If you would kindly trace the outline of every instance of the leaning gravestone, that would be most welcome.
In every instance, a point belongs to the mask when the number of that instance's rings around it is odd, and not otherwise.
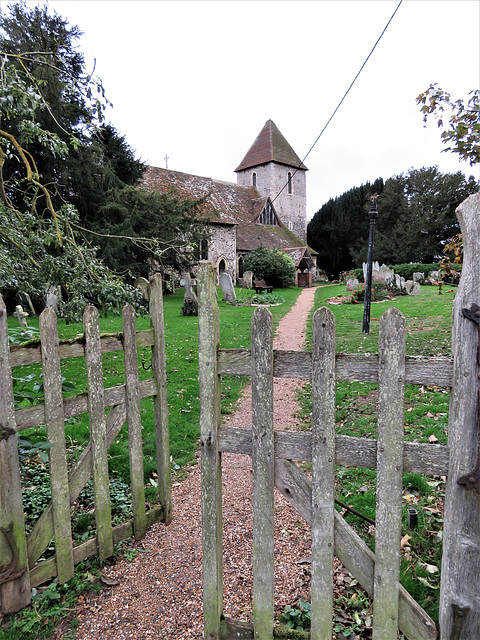
[[[24,311],[21,305],[17,305],[15,313],[13,314],[17,319],[19,323],[21,328],[27,328],[27,324],[26,317],[28,317],[28,313]]]
[[[24,292],[19,292],[18,295],[19,302],[23,305],[26,305],[28,308],[31,316],[35,316],[36,314],[32,301],[28,293]]]
[[[425,279],[425,274],[422,272],[417,272],[413,273],[413,281],[416,282],[423,283]]]
[[[235,292],[230,275],[224,272],[220,276],[219,280],[223,295],[225,301],[228,302],[236,299],[236,295]]]
[[[253,272],[251,271],[245,271],[243,275],[243,284],[244,288],[252,289],[253,285]]]

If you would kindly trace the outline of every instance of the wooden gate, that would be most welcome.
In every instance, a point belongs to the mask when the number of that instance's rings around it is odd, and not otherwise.
[[[334,553],[373,599],[373,640],[396,640],[399,628],[409,640],[433,640],[439,636],[435,624],[399,583],[402,491],[402,472],[411,472],[448,477],[445,516],[440,617],[442,640],[471,640],[480,636],[479,590],[473,577],[480,564],[478,495],[456,482],[476,464],[478,447],[477,392],[478,387],[477,328],[462,316],[461,309],[479,301],[480,279],[480,195],[469,199],[457,210],[464,235],[464,274],[454,303],[454,358],[405,357],[405,319],[397,309],[389,308],[380,319],[379,354],[335,354],[335,330],[333,314],[326,308],[318,309],[313,318],[312,352],[273,351],[272,316],[266,307],[257,308],[252,317],[251,349],[220,350],[219,325],[213,271],[208,263],[202,263],[199,275],[199,345],[201,420],[203,562],[205,639],[236,638],[271,640],[274,634],[274,522],[273,493],[274,485],[312,527],[311,639],[322,640],[332,638],[333,572]],[[253,624],[223,618],[221,452],[248,454],[252,457],[253,493]],[[377,468],[375,556],[334,508],[334,464]],[[432,385],[452,388],[449,424],[449,442],[457,442],[455,451],[446,446],[403,442],[405,384]],[[377,382],[379,390],[378,439],[335,436],[335,381]],[[273,377],[312,379],[312,431],[299,433],[275,431],[273,421]],[[220,376],[226,374],[252,376],[252,429],[236,429],[220,426]],[[293,461],[312,460],[311,482]]]
[[[138,539],[144,536],[148,526],[162,518],[168,525],[171,519],[171,491],[162,289],[161,279],[159,275],[152,280],[150,288],[150,313],[152,329],[136,333],[134,309],[128,304],[123,310],[123,333],[100,335],[98,310],[89,306],[84,313],[84,337],[59,343],[56,314],[50,309],[45,309],[40,318],[40,344],[9,348],[5,305],[0,297],[0,602],[2,613],[11,613],[29,604],[31,588],[55,576],[62,583],[72,578],[75,564],[96,553],[102,560],[113,554],[113,545],[133,535]],[[21,430],[46,424],[48,440],[55,445],[49,449],[49,465],[52,500],[27,537],[25,531],[16,433]],[[111,520],[107,451],[126,421],[128,425],[133,520],[112,528]],[[140,399],[154,395],[159,505],[146,512],[145,506]],[[42,362],[45,404],[14,410],[12,367]],[[71,507],[91,476],[93,476],[97,536],[77,546],[72,547]],[[64,423],[66,418],[89,412],[91,439],[73,468],[68,473]],[[63,399],[60,360],[74,357],[85,357],[88,393]],[[107,389],[103,385],[102,353],[124,350],[125,384]],[[152,349],[152,378],[139,382],[137,348],[148,347]],[[55,558],[39,560],[53,537],[55,541]],[[107,418],[105,410],[111,407]]]

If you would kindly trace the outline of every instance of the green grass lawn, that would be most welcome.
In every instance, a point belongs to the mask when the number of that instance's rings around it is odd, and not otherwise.
[[[452,305],[456,289],[444,289],[440,297],[437,287],[422,286],[420,296],[401,296],[392,301],[374,302],[371,306],[370,334],[362,335],[363,304],[329,304],[328,299],[347,295],[345,285],[317,288],[313,311],[325,305],[334,313],[336,322],[336,351],[340,353],[378,353],[379,319],[388,307],[395,306],[405,315],[407,328],[406,355],[451,356]],[[419,474],[405,473],[404,481],[403,535],[411,536],[402,554],[402,583],[434,619],[438,621],[438,605],[443,519],[444,479],[426,477]],[[447,444],[449,390],[433,386],[407,385],[405,392],[405,416],[404,420],[405,440]],[[358,382],[338,382],[336,386],[336,434],[376,438],[378,385]],[[375,519],[375,498],[376,472],[369,469],[338,467],[336,475],[336,498],[372,519]],[[369,523],[354,515],[346,513],[345,517],[374,551],[374,530]],[[305,382],[299,395],[304,429],[311,429],[311,384]],[[418,525],[415,530],[409,529],[407,512],[410,507],[418,510]],[[311,316],[307,337],[307,348],[311,341]]]
[[[174,294],[164,295],[164,304],[167,380],[171,455],[174,469],[187,465],[194,459],[199,435],[198,348],[198,317],[181,315],[184,292],[182,288]],[[250,322],[255,307],[226,305],[218,288],[221,332],[221,347],[226,348],[250,347]],[[144,399],[142,403],[142,415],[145,473],[147,483],[155,471],[155,440],[152,399]],[[129,481],[127,430],[125,426],[109,450],[109,466],[111,471],[125,481]],[[13,373],[17,380],[15,387],[17,394],[23,394],[25,405],[32,401],[41,401],[41,397],[35,397],[34,385],[39,382],[40,364],[15,368]],[[62,361],[62,376],[76,388],[68,391],[69,395],[86,392],[85,360],[81,357]],[[110,387],[124,383],[123,364],[123,352],[103,354],[104,387]],[[222,413],[232,413],[246,379],[238,376],[225,376],[222,387]],[[67,442],[74,450],[77,445],[85,445],[89,438],[88,415],[67,420],[66,429]],[[292,287],[275,291],[285,300],[280,305],[271,307],[275,327],[296,301],[301,289]],[[111,333],[122,331],[122,316],[100,317],[101,333]],[[84,332],[81,323],[67,325],[59,319],[59,339],[74,338]],[[151,361],[150,348],[139,351],[139,379],[151,378],[151,372],[148,368]],[[30,437],[34,441],[46,439],[44,426],[22,432],[22,436]],[[144,330],[150,327],[149,317],[137,317],[137,330]],[[38,318],[28,318],[29,327],[38,327]],[[18,325],[14,318],[9,318],[9,327],[14,328]],[[245,297],[245,290],[237,289],[238,298]]]

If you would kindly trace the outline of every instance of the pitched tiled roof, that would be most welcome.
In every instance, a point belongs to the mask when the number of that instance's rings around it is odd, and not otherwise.
[[[263,246],[285,251],[298,263],[303,256],[311,250],[291,231],[280,222],[275,226],[263,225],[255,222],[262,211],[267,201],[268,197],[260,197],[255,188],[155,167],[148,167],[143,179],[143,188],[151,192],[167,193],[185,198],[199,198],[207,196],[203,209],[204,214],[211,218],[211,222],[219,224],[237,225],[236,239],[237,251],[248,251]]]
[[[308,169],[302,162],[272,120],[268,120],[240,164],[235,171],[240,171],[252,167],[271,162],[275,162],[281,164],[304,170]]]
[[[254,214],[252,201],[260,196],[254,187],[249,187],[184,173],[155,167],[148,167],[143,179],[143,188],[152,192],[167,193],[185,198],[196,199],[208,196],[203,209],[205,215],[212,218],[211,222],[225,224],[236,224],[238,216],[242,217],[247,212],[250,216]]]

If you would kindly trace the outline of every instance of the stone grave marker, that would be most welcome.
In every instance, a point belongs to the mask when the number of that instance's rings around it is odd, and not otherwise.
[[[253,272],[251,271],[245,271],[243,275],[243,285],[245,288],[252,289],[253,287]]]
[[[382,264],[379,270],[380,277],[383,281],[387,282],[391,281],[394,275],[394,271],[384,264]]]
[[[185,290],[184,301],[191,300],[198,304],[198,299],[196,294],[193,288],[195,281],[191,279],[189,274],[184,274]]]
[[[27,328],[27,324],[26,317],[28,317],[28,313],[24,311],[22,306],[17,304],[15,313],[13,314],[17,319],[19,323],[21,328]]]
[[[372,280],[374,277],[374,275],[378,275],[379,269],[380,271],[379,263],[374,261],[373,263],[372,261]],[[368,263],[363,263],[362,265],[364,277],[364,282],[366,282],[367,278],[367,273]],[[377,274],[374,273],[377,272]]]
[[[219,280],[223,295],[225,301],[231,301],[236,299],[236,295],[235,292],[230,275],[224,272],[220,276]]]
[[[148,301],[149,299],[149,284],[146,278],[142,277],[138,277],[135,283],[136,288],[140,289],[141,292],[144,299]]]
[[[420,283],[418,282],[413,282],[413,285],[410,290],[409,295],[416,296],[416,295],[420,295]]]

